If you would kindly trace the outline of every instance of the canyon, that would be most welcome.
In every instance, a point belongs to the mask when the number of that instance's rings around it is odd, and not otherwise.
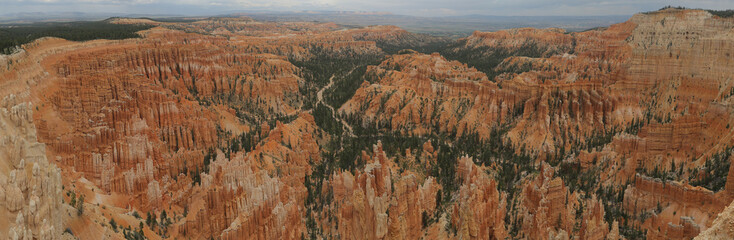
[[[106,19],[111,24],[148,26],[134,38],[77,42],[51,37],[37,39],[10,55],[0,55],[0,186],[0,239],[17,239],[535,239],[728,239],[734,236],[732,217],[734,194],[734,129],[734,98],[734,19],[703,10],[669,8],[635,15],[626,22],[579,32],[527,28],[475,33],[457,40],[412,33],[393,26],[353,27],[321,22],[260,22],[247,17],[215,17],[181,21],[123,18]]]

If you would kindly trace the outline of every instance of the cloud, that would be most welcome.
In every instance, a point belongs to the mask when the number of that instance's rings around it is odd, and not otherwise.
[[[255,0],[98,0],[0,0],[0,14],[23,12],[56,11],[142,13],[181,14],[185,15],[196,14],[213,14],[225,12],[255,10],[291,11],[306,10],[371,11],[392,12],[398,14],[429,16],[467,15],[472,14],[528,16],[628,15],[643,11],[656,10],[665,5],[684,6],[694,8],[721,9],[734,9],[734,1],[730,0],[612,0],[600,1],[578,0],[415,0]]]

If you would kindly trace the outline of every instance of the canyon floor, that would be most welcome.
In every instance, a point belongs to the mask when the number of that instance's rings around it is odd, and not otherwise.
[[[734,239],[734,168],[734,31],[734,19],[711,11],[669,8],[635,15],[625,22],[580,32],[527,28],[475,33],[461,40],[412,33],[393,26],[352,27],[320,22],[264,22],[245,17],[217,17],[175,21],[113,17],[106,23],[143,27],[136,39],[76,41],[47,37],[25,44],[13,54],[0,56],[0,239],[692,239]]]

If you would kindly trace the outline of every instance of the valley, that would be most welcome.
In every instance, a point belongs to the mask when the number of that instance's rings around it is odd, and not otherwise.
[[[734,19],[720,12],[690,9],[668,8],[633,15],[628,21],[576,33],[554,28],[525,28],[480,32],[456,39],[413,33],[395,26],[349,26],[316,21],[286,22],[259,21],[245,16],[210,17],[184,21],[159,21],[143,18],[110,18],[103,23],[136,30],[136,37],[74,41],[51,37],[36,38],[0,58],[0,159],[0,239],[300,239],[731,239],[734,235],[731,224],[734,195],[734,156],[734,107]]]

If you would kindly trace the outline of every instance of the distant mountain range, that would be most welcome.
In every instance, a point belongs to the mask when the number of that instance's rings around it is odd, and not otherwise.
[[[111,17],[131,17],[129,18],[154,16],[157,17],[181,17],[184,15],[156,14],[158,15],[140,14],[131,14],[108,12],[95,13],[77,12],[20,12],[22,13],[0,14],[0,25],[29,23],[44,22],[54,22],[77,21],[91,21],[102,20]]]
[[[395,25],[413,32],[447,36],[461,36],[466,35],[476,30],[483,31],[495,31],[505,29],[524,27],[543,28],[555,27],[565,29],[569,31],[580,31],[596,27],[605,26],[624,21],[630,17],[626,15],[598,16],[501,16],[473,15],[442,17],[423,17],[389,14],[356,14],[352,12],[285,12],[279,13],[273,12],[255,13],[244,14],[257,20],[264,21],[312,21],[335,22],[340,24],[360,26],[369,25]]]
[[[376,25],[395,25],[413,32],[456,37],[465,36],[475,30],[484,31],[495,31],[505,29],[523,27],[545,28],[554,27],[561,28],[571,31],[580,31],[596,27],[605,26],[626,20],[630,16],[624,15],[598,16],[501,16],[473,15],[442,17],[424,17],[401,15],[382,12],[312,11],[285,12],[265,11],[249,11],[220,14],[217,16],[248,16],[260,21],[305,21],[334,22],[339,24],[355,26]],[[99,20],[111,17],[152,17],[159,18],[192,16],[186,15],[154,14],[96,13],[72,12],[26,12],[0,15],[0,25],[17,24],[37,22],[66,21],[84,21]]]

